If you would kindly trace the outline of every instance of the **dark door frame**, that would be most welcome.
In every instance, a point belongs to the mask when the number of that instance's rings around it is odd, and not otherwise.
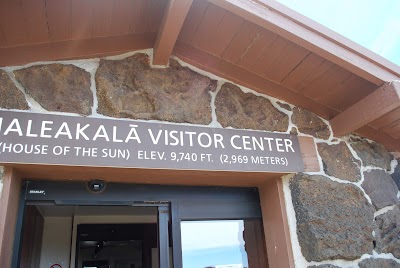
[[[182,268],[182,255],[180,221],[185,220],[239,219],[262,218],[258,189],[254,187],[243,188],[233,187],[152,185],[135,184],[107,183],[106,188],[100,193],[89,192],[86,182],[24,181],[21,192],[15,233],[14,248],[11,268],[18,268],[19,264],[23,232],[23,218],[26,204],[81,205],[120,206],[158,206],[159,234],[159,252],[160,268],[169,268],[168,222],[171,221],[173,261],[173,267]]]

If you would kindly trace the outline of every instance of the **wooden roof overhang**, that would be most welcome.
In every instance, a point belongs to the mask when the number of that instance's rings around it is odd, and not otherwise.
[[[354,132],[381,143],[393,151],[400,151],[400,67],[301,15],[272,0],[110,0],[61,0],[57,1],[41,0],[2,0],[0,4],[0,66],[10,66],[39,61],[85,58],[112,55],[139,49],[154,48],[153,64],[166,65],[172,54],[193,65],[242,85],[309,110],[330,121],[335,135],[339,136]]]

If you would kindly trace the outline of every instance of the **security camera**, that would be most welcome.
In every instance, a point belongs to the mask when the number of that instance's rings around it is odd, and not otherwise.
[[[104,181],[100,180],[92,180],[88,182],[88,188],[91,192],[96,193],[102,192],[105,188],[106,187],[106,183]]]

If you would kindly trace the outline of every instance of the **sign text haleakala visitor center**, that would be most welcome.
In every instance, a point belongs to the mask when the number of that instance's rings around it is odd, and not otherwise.
[[[236,171],[255,172],[296,172],[304,170],[298,139],[294,135],[256,131],[204,127],[126,120],[93,118],[43,114],[25,112],[0,111],[0,163],[13,163],[80,166],[135,168]]]

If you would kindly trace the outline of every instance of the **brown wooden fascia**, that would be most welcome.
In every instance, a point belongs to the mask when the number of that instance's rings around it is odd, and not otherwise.
[[[368,52],[353,42],[337,34],[332,38],[332,31],[294,12],[272,0],[261,0],[257,1],[241,0],[208,0],[212,3],[244,18],[293,42],[309,50],[379,86],[384,82],[399,79],[400,75],[400,68],[394,64],[373,53]],[[319,31],[315,30],[317,27]]]
[[[187,14],[192,3],[192,0],[170,0],[166,8],[161,26],[160,27],[154,48],[153,63],[155,65],[167,65],[176,41],[186,17]]]
[[[156,39],[156,33],[141,33],[139,34],[129,34],[125,35],[101,37],[89,39],[68,40],[48,43],[30,44],[18,46],[0,48],[0,67],[7,66],[22,65],[28,63],[39,61],[68,60],[73,59],[92,58],[101,56],[116,55],[136,50],[147,49],[153,47]]]
[[[393,81],[386,83],[369,95],[330,120],[331,127],[335,136],[343,136],[361,128],[366,125],[392,111],[400,106],[400,81]]]

